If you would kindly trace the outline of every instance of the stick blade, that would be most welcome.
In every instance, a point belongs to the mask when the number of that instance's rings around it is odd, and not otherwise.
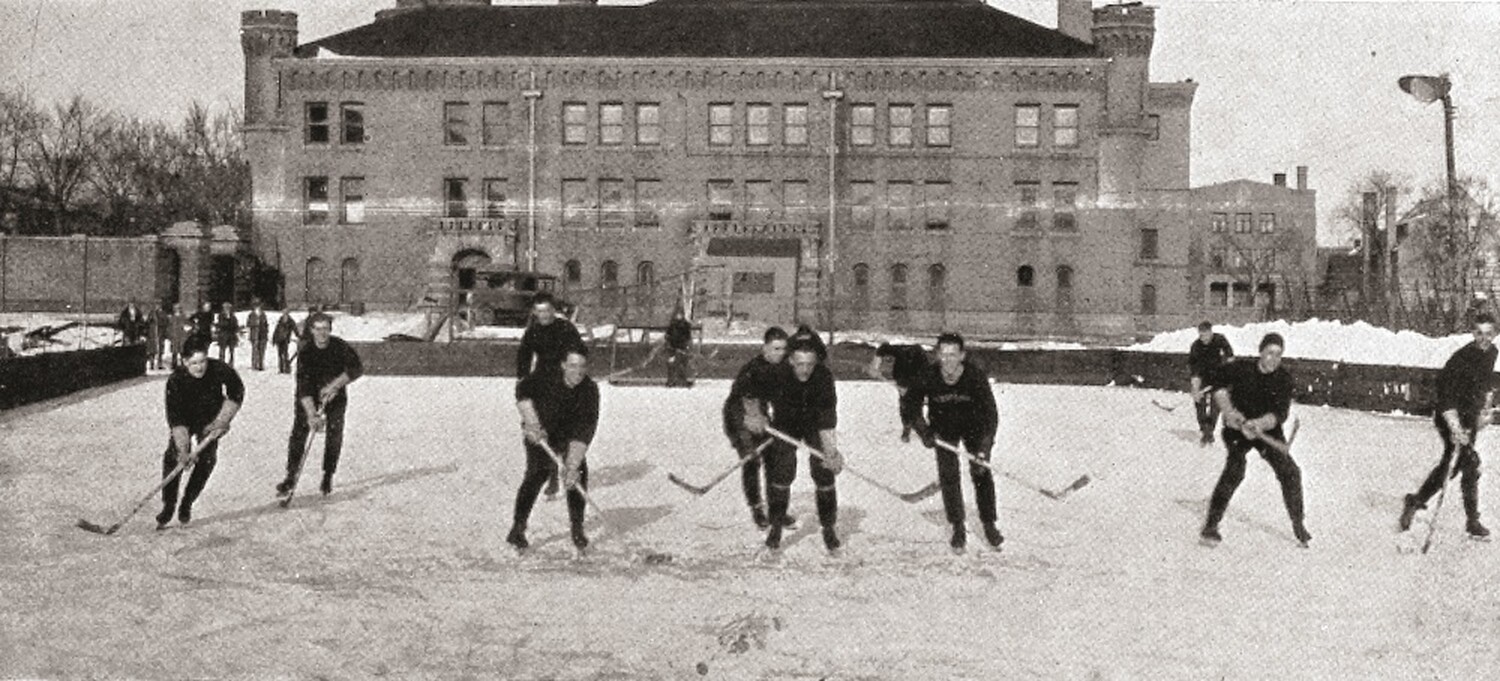
[[[108,530],[102,526],[84,519],[79,519],[76,524],[77,527],[85,531],[97,534],[106,535],[111,534],[113,530]]]
[[[1087,485],[1091,482],[1091,478],[1085,473],[1068,486],[1057,492],[1045,492],[1049,497],[1060,500],[1075,491]]]
[[[913,492],[898,495],[902,500],[908,503],[915,503],[927,499],[940,491],[940,485],[936,482],[932,482],[920,489]]]
[[[672,473],[668,473],[669,482],[670,481],[682,489],[693,494],[700,496],[705,495],[710,489],[705,486],[699,486],[693,485],[683,480]]]

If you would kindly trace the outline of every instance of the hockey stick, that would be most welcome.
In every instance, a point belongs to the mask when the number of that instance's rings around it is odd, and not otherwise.
[[[704,485],[700,486],[690,484],[672,473],[668,473],[669,480],[683,489],[698,496],[704,495],[718,484],[752,460],[758,457],[772,441],[768,439],[758,446],[754,452],[741,458],[731,467],[715,477]]]
[[[307,438],[307,442],[302,456],[299,460],[298,465],[291,478],[292,485],[287,489],[284,497],[280,502],[281,508],[288,508],[292,500],[295,495],[296,487],[300,479],[301,474],[310,455],[318,433],[321,429],[310,430]],[[320,409],[317,413],[321,416],[323,411]]]
[[[1444,464],[1443,481],[1435,506],[1428,522],[1428,531],[1420,550],[1421,554],[1426,554],[1431,547],[1435,534],[1437,518],[1445,498],[1449,480],[1451,480],[1450,470],[1457,467],[1449,464],[1456,464],[1458,457],[1462,455],[1463,451],[1473,446],[1471,444],[1458,450],[1449,462]]]
[[[1155,399],[1152,399],[1151,403],[1155,406],[1165,411],[1169,412],[1173,412],[1177,408],[1176,406],[1166,405]]]
[[[583,486],[579,485],[576,482],[568,487],[569,490],[576,490],[582,495],[587,504],[593,508],[597,514],[603,516],[603,509],[596,504]],[[555,463],[559,472],[565,468],[565,464],[563,460],[545,440],[538,441],[538,444],[548,455]]]
[[[167,485],[178,478],[195,462],[197,457],[218,436],[210,436],[202,439],[189,455],[178,462],[177,466],[154,487],[136,506],[117,522],[107,528],[101,526],[81,518],[76,525],[83,530],[104,535],[113,535],[148,503]]]
[[[904,493],[861,473],[845,464],[842,469],[857,478],[908,503],[916,503],[929,497],[938,492],[940,488],[937,482],[930,483],[922,488],[912,492]],[[826,460],[826,456],[820,451],[767,424],[765,430],[773,436],[797,447],[806,449],[814,456],[821,460]]]
[[[1039,486],[1003,470],[995,468],[993,464],[938,438],[935,442],[942,448],[967,459],[972,463],[997,473],[1024,487],[1028,488],[1054,500],[1060,500],[1072,492],[1085,486],[1091,482],[1091,478],[1086,474],[1081,476],[1068,486],[1058,491],[1053,491]]]

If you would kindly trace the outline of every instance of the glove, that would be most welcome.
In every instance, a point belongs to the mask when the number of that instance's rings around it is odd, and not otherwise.
[[[319,410],[308,416],[308,425],[311,430],[324,430],[326,423],[326,419],[322,411]]]
[[[842,471],[843,467],[843,458],[839,450],[828,448],[823,449],[823,467],[836,475]]]
[[[335,399],[339,391],[340,390],[332,385],[329,385],[322,388],[319,393],[319,404],[326,404]]]
[[[936,436],[929,430],[925,429],[919,432],[919,435],[924,446],[930,449],[936,449],[939,447]]]
[[[1223,421],[1225,426],[1237,430],[1243,430],[1246,420],[1243,414],[1236,410],[1231,409],[1223,413]]]
[[[1467,430],[1462,428],[1450,430],[1452,439],[1455,444],[1460,447],[1468,447],[1471,443],[1471,439]]]
[[[570,444],[564,463],[564,469],[561,474],[560,482],[565,489],[572,489],[578,485],[580,476],[580,469],[584,459],[584,452],[577,448],[577,443]]]
[[[987,463],[989,463],[994,444],[992,440],[986,440],[981,442],[975,455],[976,458]]]

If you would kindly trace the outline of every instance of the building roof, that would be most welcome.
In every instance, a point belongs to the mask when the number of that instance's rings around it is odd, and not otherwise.
[[[315,56],[321,49],[340,56],[383,57],[846,58],[1055,58],[1100,56],[1092,45],[988,6],[980,0],[659,0],[640,6],[559,5],[430,7],[391,13],[369,24],[299,46],[298,56]]]

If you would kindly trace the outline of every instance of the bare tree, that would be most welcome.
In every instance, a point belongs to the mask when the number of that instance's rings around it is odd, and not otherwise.
[[[174,166],[176,185],[176,199],[173,207],[178,219],[194,219],[210,224],[243,224],[247,219],[250,188],[249,168],[240,134],[241,116],[237,109],[213,114],[196,101],[190,108],[182,124],[177,162]]]
[[[33,135],[25,162],[38,194],[51,211],[52,230],[60,235],[64,230],[67,216],[76,208],[80,192],[85,186],[92,168],[91,146],[95,141],[102,118],[95,107],[77,95],[65,104],[58,104]]]
[[[1500,245],[1500,226],[1495,198],[1484,179],[1464,177],[1458,184],[1456,195],[1450,197],[1446,181],[1440,181],[1424,189],[1423,197],[1405,220],[1409,234],[1403,248],[1403,269],[1412,273],[1403,275],[1406,285],[1431,294],[1423,296],[1429,304],[1430,321],[1447,328],[1459,324],[1480,291],[1489,294],[1496,286],[1500,257],[1496,250]]]
[[[30,146],[43,122],[44,115],[30,98],[23,94],[0,90],[0,220],[14,209],[14,200],[21,192],[23,185],[29,187],[31,183],[23,174],[27,158],[31,152]]]

